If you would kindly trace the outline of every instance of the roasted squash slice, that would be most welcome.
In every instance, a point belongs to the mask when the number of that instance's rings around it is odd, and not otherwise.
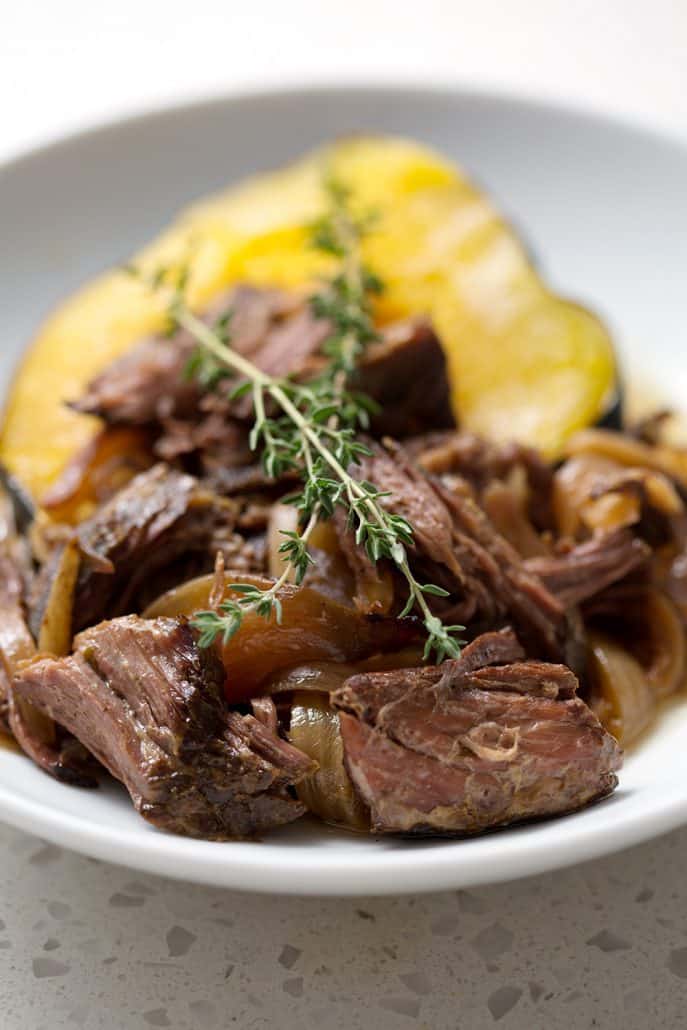
[[[326,167],[348,185],[360,209],[373,208],[379,217],[366,243],[367,257],[387,286],[378,308],[380,322],[414,313],[429,313],[448,353],[456,409],[462,424],[495,439],[514,438],[541,446],[548,456],[557,456],[571,432],[600,420],[614,404],[616,377],[613,349],[604,325],[591,313],[552,294],[535,271],[517,237],[488,200],[458,169],[424,146],[403,139],[359,137],[337,142],[280,171],[257,177],[189,209],[136,259],[148,268],[184,262],[191,264],[190,301],[199,310],[222,288],[236,281],[304,288],[322,271],[327,260],[308,247],[307,223],[322,210],[322,172]],[[50,318],[29,351],[11,393],[0,443],[0,459],[38,495],[49,485],[71,455],[94,431],[93,421],[65,410],[61,401],[78,395],[86,380],[139,338],[160,328],[164,318],[158,302],[133,280],[113,271],[65,302]]]

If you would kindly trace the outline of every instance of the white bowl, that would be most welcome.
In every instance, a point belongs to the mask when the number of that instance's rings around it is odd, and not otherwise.
[[[614,331],[623,361],[669,398],[687,406],[685,278],[687,274],[687,148],[680,142],[613,120],[526,100],[461,91],[363,87],[295,91],[233,97],[165,110],[96,129],[28,154],[0,168],[0,382],[7,386],[13,367],[45,313],[86,278],[123,259],[162,228],[182,205],[257,169],[277,165],[330,136],[356,129],[404,133],[437,146],[481,181],[524,234],[553,286],[599,310]],[[0,818],[61,844],[106,860],[179,878],[242,889],[310,894],[362,894],[428,891],[515,878],[601,855],[659,834],[687,820],[687,704],[680,701],[665,711],[658,726],[627,760],[616,796],[573,816],[464,841],[409,842],[344,835],[308,820],[272,834],[262,843],[208,843],[158,833],[141,820],[116,785],[92,792],[56,784],[21,755],[0,749]]]

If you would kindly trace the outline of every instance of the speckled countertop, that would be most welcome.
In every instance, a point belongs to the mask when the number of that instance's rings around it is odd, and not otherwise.
[[[499,1028],[675,1030],[686,1025],[687,993],[687,829],[607,859],[533,879],[482,889],[403,898],[326,900],[253,896],[171,882],[83,858],[18,832],[0,828],[0,1027],[4,1030],[199,1028],[296,1028],[476,1030]]]

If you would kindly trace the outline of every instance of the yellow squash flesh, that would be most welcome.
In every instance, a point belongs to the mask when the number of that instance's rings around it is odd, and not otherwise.
[[[597,420],[609,408],[616,387],[612,345],[602,324],[589,312],[552,294],[536,273],[517,237],[482,193],[457,168],[426,147],[398,138],[362,137],[338,141],[277,172],[261,175],[192,207],[135,259],[147,268],[186,262],[191,264],[190,301],[199,310],[220,290],[236,281],[300,288],[310,285],[329,261],[308,247],[308,223],[323,210],[322,175],[325,168],[349,186],[360,210],[374,209],[379,218],[365,244],[366,258],[387,286],[376,313],[381,321],[418,313],[430,314],[448,353],[455,406],[463,425],[495,439],[514,438],[538,445],[550,456],[558,455],[570,433]],[[0,459],[38,496],[52,482],[70,456],[93,435],[95,421],[65,410],[62,400],[77,397],[88,379],[141,337],[161,329],[164,319],[159,303],[135,281],[116,271],[95,281],[59,307],[43,327],[23,363],[10,396],[0,442]]]

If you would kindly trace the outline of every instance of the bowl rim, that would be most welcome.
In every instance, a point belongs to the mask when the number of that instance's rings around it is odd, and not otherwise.
[[[333,98],[341,94],[412,95],[427,99],[439,97],[448,100],[465,101],[492,106],[511,106],[541,114],[555,113],[572,120],[581,120],[650,137],[658,144],[681,148],[687,152],[687,126],[683,134],[678,128],[653,123],[650,118],[598,108],[591,103],[553,96],[549,98],[534,90],[445,81],[430,82],[408,78],[391,76],[374,79],[357,78],[353,81],[322,78],[290,83],[286,86],[244,84],[225,90],[211,90],[168,97],[101,118],[95,117],[64,133],[49,132],[41,139],[10,152],[0,160],[0,173],[20,168],[23,163],[107,134],[123,127],[143,128],[146,124],[166,115],[190,115],[199,110],[237,104],[260,104],[309,98]]]

